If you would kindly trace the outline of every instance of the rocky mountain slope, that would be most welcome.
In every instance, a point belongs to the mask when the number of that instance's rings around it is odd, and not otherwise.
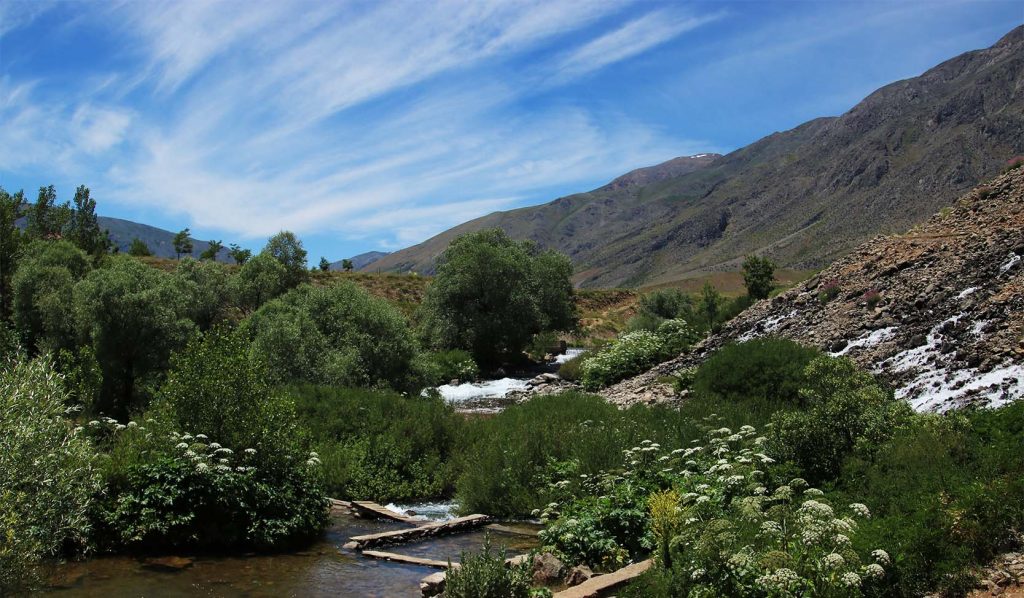
[[[605,390],[605,396],[620,403],[651,402],[672,398],[670,389],[656,381],[658,377],[695,364],[724,344],[768,335],[784,337],[839,355],[846,355],[890,381],[899,395],[921,411],[939,411],[969,405],[994,406],[1024,397],[1024,166],[1020,166],[977,188],[908,233],[875,238],[805,282],[772,299],[755,304],[691,353],[659,366],[645,374]]]
[[[515,238],[527,238],[570,255],[577,267],[577,283],[590,287],[654,284],[720,270],[737,269],[741,257],[752,252],[767,254],[784,266],[803,269],[825,266],[871,236],[905,230],[996,172],[1008,158],[1024,151],[1024,27],[1017,27],[991,48],[965,53],[918,76],[882,87],[842,116],[815,119],[788,131],[773,134],[728,155],[684,158],[631,173],[593,191],[561,198],[545,205],[495,213],[461,225],[413,247],[392,254],[373,265],[375,269],[430,272],[437,256],[456,235],[499,225]]]

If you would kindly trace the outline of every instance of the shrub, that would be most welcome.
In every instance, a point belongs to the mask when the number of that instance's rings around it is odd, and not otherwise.
[[[656,332],[658,328],[666,319],[653,314],[641,311],[627,321],[625,331],[630,332],[642,331]]]
[[[38,566],[43,558],[55,556],[67,545],[84,546],[89,530],[87,514],[91,497],[97,486],[93,449],[85,436],[65,416],[67,396],[59,377],[45,360],[0,364],[0,596],[31,588],[38,580]]]
[[[657,334],[663,340],[665,356],[675,356],[689,350],[692,345],[701,339],[703,335],[690,325],[684,319],[670,319],[660,324],[657,330]]]
[[[29,244],[12,278],[13,321],[20,336],[23,348],[33,354],[73,347],[76,342],[74,312],[68,307],[73,305],[72,293],[75,285],[90,269],[90,262],[87,255],[68,241],[40,241]]]
[[[344,282],[330,287],[302,286],[263,306],[244,323],[243,328],[253,341],[252,358],[264,363],[277,382],[327,383],[342,386],[390,386],[397,389],[420,390],[422,380],[410,380],[412,372],[411,363],[417,348],[406,320],[402,314],[385,300],[377,298],[351,282]]]
[[[440,398],[432,397],[407,398],[393,392],[362,389],[343,389],[319,386],[295,386],[287,389],[287,395],[295,400],[302,425],[307,430],[322,461],[327,488],[331,496],[344,499],[373,500],[380,502],[421,500],[449,496],[453,490],[455,473],[452,463],[458,441],[466,425],[465,420]]]
[[[315,452],[306,456],[295,454],[267,458],[259,450],[248,447],[228,448],[200,434],[171,432],[166,422],[151,418],[142,425],[123,426],[107,419],[103,424],[113,427],[113,450],[106,467],[103,493],[98,496],[92,516],[100,549],[144,551],[176,549],[280,549],[313,539],[327,523],[327,502],[324,496],[319,460]]]
[[[479,375],[479,369],[473,359],[471,354],[466,351],[456,350],[429,352],[417,357],[426,384],[431,386],[445,384],[453,380],[467,382],[475,380]]]
[[[566,361],[559,366],[558,373],[559,377],[565,380],[573,382],[577,382],[581,379],[583,366],[590,355],[587,353],[582,353]]]
[[[726,346],[716,352],[697,369],[693,381],[694,394],[711,397],[724,402],[743,402],[760,399],[775,403],[796,405],[801,401],[799,390],[806,381],[804,369],[810,361],[821,354],[816,349],[804,347],[786,339],[760,338],[745,342]]]
[[[692,298],[678,289],[660,289],[641,296],[638,303],[638,316],[647,316],[661,320],[691,317],[694,307]]]
[[[1024,156],[1016,156],[1007,161],[1002,171],[1004,173],[1019,168],[1024,165]]]
[[[881,302],[881,293],[876,289],[868,289],[863,294],[861,298],[864,303],[871,309],[874,309]]]
[[[840,294],[841,290],[839,282],[837,279],[830,279],[823,282],[819,291],[818,298],[823,303],[827,303],[835,299]]]
[[[913,412],[905,402],[895,400],[891,392],[885,389],[869,374],[860,370],[850,359],[821,356],[810,362],[805,368],[803,387],[800,391],[803,410],[776,414],[772,419],[773,427],[770,446],[773,453],[798,465],[808,478],[816,482],[832,479],[838,474],[844,459],[856,449],[871,451],[889,439],[895,431],[909,422]]]
[[[660,335],[644,331],[638,331],[626,334],[606,348],[589,357],[582,366],[582,385],[589,390],[595,390],[611,384],[630,376],[639,373],[660,362],[667,354],[665,339]]]
[[[987,199],[991,197],[996,193],[995,189],[989,186],[984,186],[977,188],[976,193],[979,200],[983,200]]]
[[[476,554],[462,553],[460,567],[450,568],[446,576],[445,596],[451,598],[526,598],[530,596],[530,578],[526,564],[506,566],[506,553],[503,548],[496,554],[492,554],[489,535],[486,535],[482,552]]]
[[[252,311],[257,309],[267,302],[279,296],[288,290],[288,271],[285,266],[270,255],[265,253],[261,253],[250,259],[242,253],[235,257],[236,261],[241,260],[242,265],[237,274],[230,279],[229,287],[234,303],[245,310]]]

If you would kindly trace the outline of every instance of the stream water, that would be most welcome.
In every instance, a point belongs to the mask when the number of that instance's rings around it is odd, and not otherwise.
[[[520,391],[528,388],[527,382],[534,376],[515,378],[508,377],[497,379],[451,385],[449,384],[440,386],[436,389],[447,402],[454,403],[458,412],[473,414],[491,414],[499,412],[511,402],[504,397],[511,391]],[[555,361],[548,367],[547,371],[556,371],[558,366],[586,351],[580,348],[569,348],[564,354],[556,356]]]
[[[119,597],[234,596],[251,598],[318,597],[412,597],[420,595],[418,584],[422,578],[436,571],[427,567],[399,564],[372,559],[342,547],[351,536],[404,528],[402,523],[361,519],[338,514],[322,539],[303,551],[274,555],[251,555],[235,557],[196,557],[190,566],[180,570],[170,570],[147,563],[145,559],[129,557],[104,557],[60,566],[48,594],[64,597]],[[434,559],[458,561],[463,551],[478,551],[484,543],[485,530],[477,530],[420,542],[383,548],[391,552]],[[493,548],[506,547],[509,556],[525,552],[537,545],[537,537],[489,531]],[[422,505],[407,507],[426,514],[431,511]],[[522,525],[526,529],[536,530],[536,526]]]

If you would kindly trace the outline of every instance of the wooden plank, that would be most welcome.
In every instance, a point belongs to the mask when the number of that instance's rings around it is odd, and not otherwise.
[[[452,533],[465,531],[486,525],[491,519],[488,515],[475,514],[443,522],[429,524],[414,528],[350,537],[351,542],[358,551],[370,547],[390,544],[403,543]]]
[[[390,510],[385,507],[371,501],[352,501],[351,506],[360,516],[368,516],[374,518],[388,519],[405,523],[412,521],[410,517]]]
[[[554,598],[596,598],[603,593],[620,587],[639,576],[650,568],[652,564],[652,560],[646,560],[628,566],[609,574],[596,576],[581,584],[554,594]]]
[[[509,527],[501,524],[490,524],[486,526],[487,529],[501,533],[531,537],[535,537],[539,534],[538,530],[532,530]]]
[[[443,561],[412,556],[388,552],[372,550],[362,551],[362,555],[372,558],[407,564],[417,565],[441,569],[447,569],[449,565],[448,561]],[[452,567],[458,567],[459,563],[452,563]]]

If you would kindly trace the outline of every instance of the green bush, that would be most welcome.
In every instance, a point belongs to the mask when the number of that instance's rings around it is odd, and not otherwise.
[[[84,546],[89,532],[87,513],[92,495],[98,486],[98,477],[94,467],[95,453],[86,437],[65,416],[67,396],[59,376],[46,361],[0,363],[0,595],[6,595],[30,588],[39,581],[38,567],[44,558],[56,556],[66,546]]]
[[[90,261],[87,255],[67,240],[47,241],[37,240],[27,246],[12,279],[12,293],[13,321],[24,348],[33,354],[73,347],[76,341],[74,313],[69,307],[73,304],[73,290],[75,285],[91,268]]]
[[[661,323],[657,329],[657,334],[663,340],[665,353],[667,357],[673,357],[689,350],[692,345],[700,340],[703,335],[684,320],[679,318],[667,320]]]
[[[327,287],[315,287],[304,285],[263,306],[244,323],[243,328],[253,341],[252,357],[263,363],[277,382],[326,383],[341,386],[390,386],[395,389],[420,391],[422,380],[414,379],[412,364],[417,348],[406,318],[385,300],[376,298],[350,281]]]
[[[421,372],[421,377],[428,386],[438,386],[454,380],[462,382],[469,382],[475,380],[479,375],[479,369],[473,359],[471,354],[466,351],[456,349],[445,351],[427,352],[417,356],[414,368]]]
[[[807,478],[817,483],[832,479],[838,475],[844,459],[857,449],[869,452],[876,449],[901,427],[909,424],[913,412],[904,401],[898,401],[868,373],[861,370],[849,359],[820,356],[807,365],[803,373],[804,382],[799,394],[804,409],[776,414],[772,420],[773,426],[769,445],[772,453],[799,466]]]
[[[572,358],[559,365],[558,374],[562,379],[573,382],[578,382],[582,377],[582,371],[584,363],[589,357],[589,353],[583,353]]]
[[[451,598],[526,598],[530,596],[530,578],[526,564],[506,566],[506,553],[503,548],[496,554],[492,554],[489,535],[485,539],[482,551],[476,554],[463,552],[460,561],[460,567],[450,569],[446,577],[445,596]]]
[[[301,438],[293,402],[270,392],[264,370],[248,359],[246,343],[239,336],[216,330],[173,357],[172,368],[158,394],[158,398],[143,420],[123,425],[111,420],[89,422],[99,436],[107,436],[110,450],[105,459],[104,486],[93,513],[99,546],[109,550],[148,550],[178,548],[223,549],[276,549],[307,540],[319,533],[327,522],[327,508],[320,461]]]
[[[438,498],[451,495],[454,484],[453,461],[456,445],[466,424],[463,418],[438,397],[405,397],[393,392],[313,386],[296,386],[287,389],[287,394],[296,401],[300,420],[308,432],[322,460],[328,492],[334,497],[353,500],[404,501]]]
[[[97,497],[92,514],[98,548],[111,551],[147,551],[177,549],[210,550],[281,549],[309,541],[318,536],[327,523],[327,502],[324,494],[319,460],[315,452],[307,456],[292,454],[287,460],[267,459],[255,448],[228,448],[200,434],[169,432],[156,419],[113,432],[114,450],[106,469],[103,492]],[[120,424],[105,421],[116,430]]]
[[[790,340],[771,338],[761,338],[737,344],[727,345],[715,353],[699,367],[694,377],[693,389],[696,394],[711,397],[723,402],[742,402],[754,399],[766,399],[772,402],[796,405],[801,401],[799,390],[806,382],[804,370],[807,364],[821,353],[815,349],[804,347]]]
[[[607,386],[632,375],[642,372],[660,362],[667,354],[665,341],[659,334],[642,331],[638,331],[625,334],[609,346],[589,357],[582,367],[582,385],[589,390],[595,390]]]

